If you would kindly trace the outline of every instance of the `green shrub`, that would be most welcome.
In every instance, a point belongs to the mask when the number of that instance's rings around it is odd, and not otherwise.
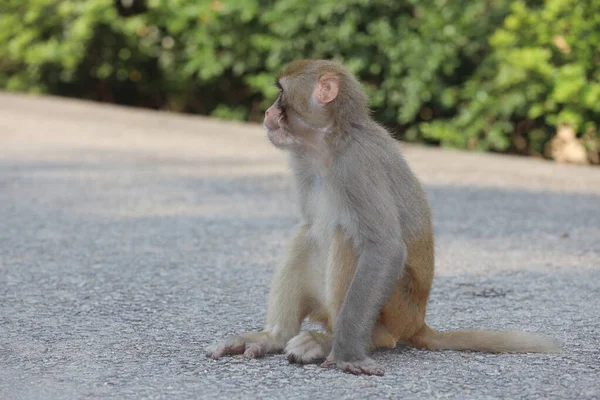
[[[524,153],[542,154],[545,146],[560,124],[572,125],[587,146],[597,154],[599,141],[597,124],[600,119],[600,15],[600,0],[552,0],[528,7],[524,1],[514,1],[511,5],[511,12],[490,38],[491,50],[482,61],[475,74],[460,88],[457,112],[449,118],[421,124],[420,129],[424,136],[433,138],[452,146],[500,150],[512,150]]]
[[[41,92],[133,105],[212,115],[221,118],[258,121],[276,93],[272,78],[291,60],[301,58],[333,58],[345,63],[364,83],[377,118],[403,138],[465,148],[506,151],[538,152],[561,122],[573,123],[578,132],[597,140],[598,102],[598,64],[599,0],[555,0],[527,8],[524,3],[501,0],[405,0],[323,0],[317,1],[263,0],[4,0],[0,6],[0,86],[9,90]]]

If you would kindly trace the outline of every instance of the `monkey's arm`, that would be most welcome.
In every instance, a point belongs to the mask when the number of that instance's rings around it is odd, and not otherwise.
[[[374,325],[383,305],[392,293],[398,280],[401,276],[407,257],[407,250],[403,241],[399,217],[391,192],[381,180],[369,179],[368,174],[363,174],[364,178],[355,180],[352,193],[348,193],[349,203],[359,221],[358,230],[360,244],[357,249],[358,261],[357,267],[345,297],[334,327],[334,339],[332,352],[328,358],[330,363],[334,362],[340,367],[351,370],[353,365],[358,366],[360,371],[369,373],[360,365],[366,363],[373,366],[373,362],[368,358],[369,345]],[[374,374],[383,370],[375,368]]]
[[[334,340],[331,358],[335,361],[358,361],[366,359],[373,327],[382,306],[391,294],[400,275],[402,268],[406,261],[406,248],[402,242],[397,243],[390,241],[377,243],[370,241],[363,244],[359,258],[357,268],[351,284],[347,292],[334,329]]]

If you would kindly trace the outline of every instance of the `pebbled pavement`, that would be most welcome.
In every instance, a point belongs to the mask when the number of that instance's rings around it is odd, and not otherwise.
[[[290,366],[281,354],[257,360],[230,358],[214,361],[204,357],[204,346],[230,333],[260,329],[264,319],[266,294],[273,269],[298,218],[284,156],[268,144],[261,127],[48,97],[0,94],[0,399],[29,399],[117,398],[121,399],[324,398],[596,399],[600,397],[600,175],[598,168],[561,165],[539,160],[400,145],[411,165],[426,187],[435,215],[437,271],[427,317],[430,326],[442,330],[465,328],[508,329],[543,332],[556,338],[565,350],[559,355],[495,355],[454,352],[430,352],[399,348],[373,355],[387,369],[384,377],[357,377],[313,366]]]

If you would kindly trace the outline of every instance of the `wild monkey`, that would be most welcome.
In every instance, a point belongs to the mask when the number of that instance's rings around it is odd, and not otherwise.
[[[275,272],[269,297],[266,326],[263,331],[232,336],[207,348],[207,356],[217,359],[226,354],[243,354],[248,358],[284,351],[290,362],[309,363],[324,361],[323,367],[334,366],[355,374],[383,374],[384,370],[369,357],[369,352],[377,348],[393,348],[398,344],[433,350],[447,349],[492,352],[552,352],[558,348],[549,338],[528,333],[475,331],[437,332],[426,325],[424,321],[434,270],[434,238],[430,211],[424,191],[397,148],[391,135],[370,117],[367,98],[356,78],[342,65],[327,60],[300,60],[290,64],[276,81],[280,91],[277,101],[265,112],[264,126],[273,145],[288,152],[300,206],[302,221],[291,241],[287,259]],[[299,332],[305,316],[322,323],[327,333]]]

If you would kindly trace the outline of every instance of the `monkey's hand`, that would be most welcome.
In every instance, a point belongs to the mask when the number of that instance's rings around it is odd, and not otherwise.
[[[206,356],[216,360],[225,355],[231,355],[242,354],[248,358],[253,358],[260,357],[266,354],[281,352],[284,346],[284,343],[273,337],[269,332],[255,332],[232,336],[211,345],[206,350]]]
[[[368,357],[360,360],[345,361],[337,359],[332,352],[321,366],[325,368],[329,368],[334,366],[343,371],[357,375],[365,374],[366,375],[376,375],[380,376],[384,375],[384,368]]]

